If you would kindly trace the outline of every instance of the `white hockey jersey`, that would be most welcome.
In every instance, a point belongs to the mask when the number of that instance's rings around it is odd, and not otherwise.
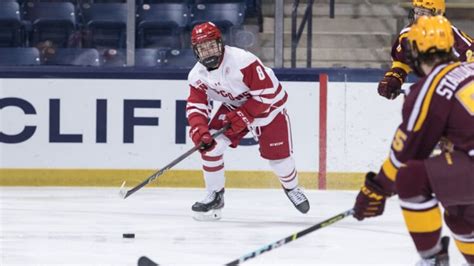
[[[263,126],[269,124],[279,112],[283,110],[288,97],[285,91],[271,69],[264,66],[256,56],[249,52],[239,48],[229,46],[225,46],[224,55],[221,63],[218,69],[208,71],[205,66],[198,62],[189,73],[188,80],[190,87],[190,93],[187,102],[187,117],[194,115],[201,115],[209,118],[211,111],[209,103],[212,100],[219,101],[233,109],[238,107],[243,108],[255,118],[251,126]]]

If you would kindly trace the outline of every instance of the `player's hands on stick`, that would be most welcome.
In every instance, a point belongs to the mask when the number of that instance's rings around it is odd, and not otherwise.
[[[391,100],[394,99],[402,92],[401,87],[404,81],[404,79],[406,75],[403,71],[396,68],[394,68],[386,73],[384,77],[379,83],[378,87],[378,91],[379,95]]]
[[[358,220],[363,220],[363,219],[377,216],[382,215],[384,211],[385,204],[386,198],[391,195],[383,191],[383,189],[374,179],[376,175],[374,172],[368,172],[366,175],[365,182],[360,191],[358,195],[353,209],[354,211],[353,216]]]
[[[224,124],[230,124],[230,126],[228,130],[224,133],[227,136],[233,136],[241,132],[247,128],[253,121],[254,119],[246,110],[242,108],[238,108],[238,109],[228,113],[225,115]]]
[[[214,147],[216,143],[209,131],[209,128],[207,124],[198,124],[196,125],[191,127],[190,131],[189,133],[192,140],[196,146],[200,145],[200,152],[204,152],[210,150]]]

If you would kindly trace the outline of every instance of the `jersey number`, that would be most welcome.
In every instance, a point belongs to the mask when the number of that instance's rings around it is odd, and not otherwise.
[[[466,85],[462,88],[456,93],[456,97],[463,106],[469,113],[472,116],[474,116],[474,81],[472,81]]]
[[[258,76],[260,80],[264,80],[265,79],[265,75],[262,68],[260,67],[262,66],[257,66],[256,69]]]
[[[469,62],[474,62],[474,60],[473,51],[471,50],[467,50],[466,53],[466,61]]]
[[[404,141],[406,141],[407,137],[407,136],[402,130],[398,129],[395,134],[395,135],[394,139],[392,143],[392,147],[395,151],[399,152],[403,149],[404,145]]]

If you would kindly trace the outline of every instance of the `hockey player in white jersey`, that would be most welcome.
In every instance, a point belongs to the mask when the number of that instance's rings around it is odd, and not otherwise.
[[[223,155],[228,146],[233,148],[237,147],[240,140],[250,131],[259,140],[259,148],[261,157],[268,160],[273,172],[278,176],[285,193],[296,208],[303,213],[307,213],[310,207],[308,201],[303,192],[298,186],[298,176],[292,154],[292,146],[290,122],[285,107],[288,96],[271,69],[264,66],[260,60],[250,52],[234,47],[224,45],[220,31],[211,21],[195,26],[192,31],[191,42],[198,61],[188,75],[190,90],[186,108],[188,121],[190,126],[190,137],[196,145],[202,142],[206,144],[200,151],[201,155],[207,196],[201,201],[196,202],[192,207],[195,220],[217,220],[221,218],[221,210],[224,206],[224,190],[225,180]],[[210,134],[230,123],[229,129],[223,134],[213,139]],[[211,119],[211,100],[223,103]]]

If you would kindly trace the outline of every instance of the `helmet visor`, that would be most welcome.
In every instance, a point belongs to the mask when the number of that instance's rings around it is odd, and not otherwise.
[[[216,40],[210,40],[208,41],[196,44],[196,48],[199,58],[204,59],[214,56],[220,56],[222,52],[220,47]]]
[[[418,18],[422,16],[431,16],[435,15],[432,10],[420,7],[414,7],[413,10],[414,19],[416,20]]]

